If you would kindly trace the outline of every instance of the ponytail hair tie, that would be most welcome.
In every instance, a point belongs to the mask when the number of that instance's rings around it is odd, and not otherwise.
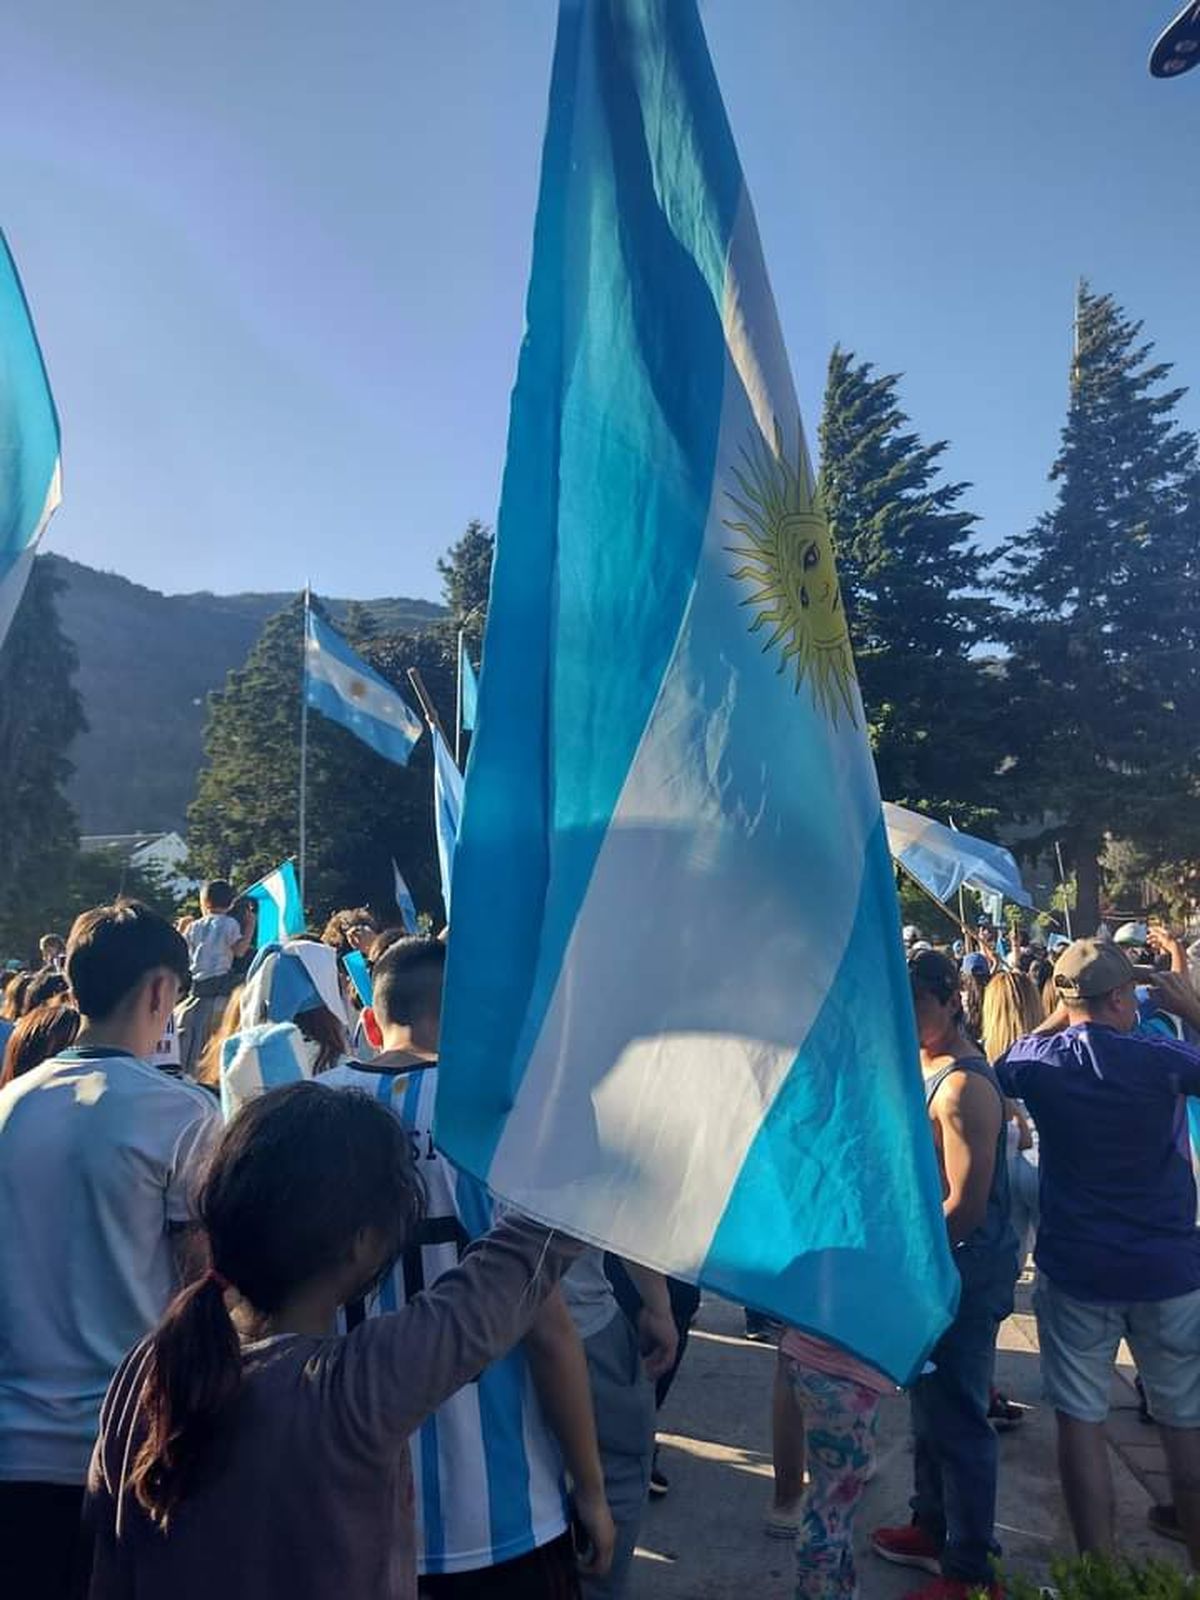
[[[213,1266],[209,1266],[204,1280],[213,1284],[223,1293],[227,1292],[233,1287],[228,1279]]]

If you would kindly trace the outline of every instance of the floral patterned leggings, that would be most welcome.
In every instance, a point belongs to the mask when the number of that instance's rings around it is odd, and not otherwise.
[[[856,1600],[858,1592],[853,1553],[853,1520],[874,1465],[879,1394],[853,1381],[823,1373],[788,1359],[788,1374],[805,1421],[808,1482],[796,1547],[797,1573],[796,1600]]]

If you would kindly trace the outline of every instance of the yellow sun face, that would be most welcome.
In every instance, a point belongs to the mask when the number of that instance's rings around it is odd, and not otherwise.
[[[855,723],[854,666],[827,520],[800,441],[794,467],[786,460],[778,425],[774,451],[758,434],[750,448],[742,451],[743,465],[733,471],[739,492],[726,491],[740,517],[726,519],[726,526],[745,541],[729,549],[746,563],[733,571],[735,579],[756,586],[742,603],[757,608],[751,632],[771,627],[763,651],[778,647],[780,673],[794,663],[796,692],[807,678],[816,705],[836,724],[842,711]]]

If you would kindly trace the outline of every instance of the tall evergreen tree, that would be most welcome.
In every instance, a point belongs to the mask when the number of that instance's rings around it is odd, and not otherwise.
[[[1006,752],[996,722],[997,676],[972,653],[994,633],[994,607],[981,590],[989,564],[970,538],[977,518],[961,506],[967,484],[938,481],[945,442],[923,445],[900,406],[897,374],[878,374],[872,365],[837,347],[831,357],[820,433],[822,493],[835,540],[841,586],[881,789],[885,798],[954,818],[959,825],[978,825],[995,806],[995,772]]]
[[[1100,860],[1106,834],[1120,836],[1159,859],[1167,851],[1196,855],[1200,840],[1193,818],[1200,770],[1200,639],[1200,481],[1196,438],[1180,426],[1176,407],[1185,390],[1165,387],[1171,365],[1153,359],[1153,346],[1110,295],[1095,294],[1084,284],[1079,293],[1068,415],[1050,478],[1058,487],[1055,507],[1007,545],[1008,570],[1004,585],[1014,607],[1004,630],[1011,648],[1010,681],[1015,717],[1027,740],[1008,778],[1026,813],[1042,816],[1069,848],[1076,875],[1079,925],[1090,930],[1100,916]]]
[[[42,928],[41,921],[59,909],[72,874],[77,848],[77,821],[63,790],[73,770],[68,749],[85,724],[74,677],[78,661],[74,647],[62,632],[55,597],[61,585],[45,558],[38,558],[0,654],[0,902],[0,953],[25,957]]]
[[[230,674],[225,689],[211,697],[204,761],[189,818],[190,864],[198,876],[223,875],[244,886],[297,851],[303,602],[299,599],[268,623],[243,668]],[[420,740],[405,768],[384,760],[342,728],[310,712],[307,778],[307,910],[315,921],[341,906],[368,903],[384,918],[394,915],[392,857],[397,859],[420,908],[436,909],[441,895],[432,814],[432,752],[428,739]],[[408,669],[416,667],[452,742],[458,620],[469,616],[469,634],[482,632],[492,545],[489,531],[473,522],[439,565],[454,619],[412,634],[385,634],[367,606],[349,606],[343,629],[362,656],[414,704]]]
[[[444,600],[450,612],[449,626],[455,632],[462,627],[472,648],[477,648],[482,637],[489,595],[495,533],[478,519],[472,519],[463,534],[437,564],[443,583]]]

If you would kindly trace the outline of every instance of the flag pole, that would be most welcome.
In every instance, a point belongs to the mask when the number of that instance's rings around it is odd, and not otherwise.
[[[457,650],[456,697],[454,755],[456,765],[461,769],[462,764],[461,745],[462,741],[463,695],[463,660],[465,645],[465,629],[460,625],[457,637]]]
[[[1063,908],[1067,937],[1073,940],[1073,935],[1068,892],[1068,887],[1060,841],[1055,839],[1055,852],[1058,870],[1059,881],[1063,896]]]
[[[436,708],[425,686],[419,669],[411,666],[406,674],[417,696],[428,725],[432,729],[436,729],[445,742],[445,732],[440,722]]]
[[[307,800],[306,793],[308,730],[307,671],[307,650],[311,596],[310,585],[306,583],[304,600],[302,655],[300,754],[299,806],[298,825],[298,881],[301,905],[305,906],[307,823]]]
[[[943,912],[952,923],[958,922],[964,940],[964,944],[969,946],[970,938],[965,922],[957,918],[951,906],[937,896],[897,858],[893,858],[903,874],[935,905]]]

